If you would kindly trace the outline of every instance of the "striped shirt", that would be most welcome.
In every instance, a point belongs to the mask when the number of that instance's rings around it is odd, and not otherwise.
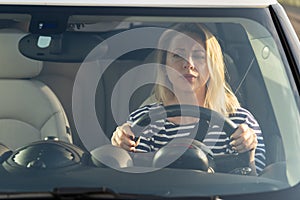
[[[147,127],[143,131],[140,135],[141,135],[139,145],[135,148],[139,152],[147,152],[156,151],[165,145],[174,138],[183,137],[189,136],[194,129],[196,124],[179,125],[171,122],[166,119],[163,119],[153,122]],[[259,173],[264,169],[265,165],[265,147],[261,130],[258,123],[253,116],[249,111],[243,108],[238,108],[234,114],[230,114],[229,117],[232,121],[238,125],[244,123],[248,125],[257,135],[258,144],[255,153],[255,162],[257,173]],[[234,152],[229,144],[230,140],[227,136],[225,132],[213,131],[213,129],[209,129],[202,142],[216,155],[227,154]],[[153,109],[161,108],[162,105],[156,103],[142,107],[131,113],[127,122],[131,124],[141,116],[147,113]]]

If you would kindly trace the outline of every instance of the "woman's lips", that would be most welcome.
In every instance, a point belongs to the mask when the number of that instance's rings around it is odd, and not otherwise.
[[[188,81],[191,83],[192,82],[195,80],[196,80],[197,77],[195,75],[189,74],[184,74],[183,77]]]

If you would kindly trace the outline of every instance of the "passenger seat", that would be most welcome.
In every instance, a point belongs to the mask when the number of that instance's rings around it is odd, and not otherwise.
[[[72,140],[68,121],[63,108],[60,102],[50,88],[41,82],[33,79],[36,76],[42,71],[42,62],[25,58],[18,50],[18,42],[25,34],[13,29],[2,30],[0,32],[0,95],[0,142],[13,150],[28,144],[32,142],[42,140],[47,137],[56,137],[60,140],[67,142],[72,142]]]

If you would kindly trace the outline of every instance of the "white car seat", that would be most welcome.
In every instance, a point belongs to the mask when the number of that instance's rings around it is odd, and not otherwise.
[[[25,34],[15,30],[5,29],[7,30],[0,30],[0,95],[0,142],[11,149],[16,149],[34,141],[38,141],[50,136],[56,137],[60,140],[68,142],[72,142],[71,134],[69,130],[69,124],[65,114],[64,110],[56,96],[48,86],[37,80],[32,79],[39,74],[42,69],[42,62],[25,58],[18,50],[18,42]]]

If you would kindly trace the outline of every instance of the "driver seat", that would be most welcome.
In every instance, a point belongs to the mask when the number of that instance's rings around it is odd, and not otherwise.
[[[47,137],[54,137],[66,142],[72,142],[71,135],[69,128],[69,124],[63,108],[55,95],[50,89],[50,88],[41,82],[33,79],[36,76],[42,71],[42,62],[25,58],[18,50],[18,42],[25,34],[13,29],[2,29],[0,32],[0,42],[1,46],[0,51],[0,95],[0,143],[13,150],[35,141],[43,140]]]

